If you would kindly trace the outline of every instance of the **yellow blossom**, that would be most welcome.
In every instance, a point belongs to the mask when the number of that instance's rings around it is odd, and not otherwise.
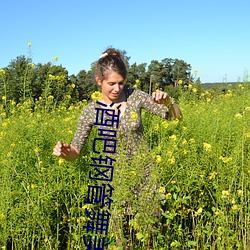
[[[2,96],[2,100],[6,100],[6,96]]]
[[[131,171],[130,173],[135,176],[137,175],[135,171]]]
[[[16,103],[13,99],[11,102],[12,107],[13,106],[17,104]]]
[[[167,193],[166,196],[166,198],[167,200],[172,198],[172,194],[171,193]]]
[[[31,47],[32,45],[32,43],[30,42],[28,42],[28,47]]]
[[[1,213],[0,216],[0,221],[5,219],[5,215]]]
[[[237,190],[237,193],[240,197],[243,193],[243,191],[241,190]]]
[[[103,99],[103,96],[101,92],[97,91],[93,92],[91,95],[91,99],[94,101],[99,101]]]
[[[230,195],[230,191],[228,190],[223,190],[222,193],[222,197],[226,197]]]
[[[195,88],[193,88],[192,91],[193,93],[197,93],[197,89]]]
[[[188,84],[188,88],[191,89],[192,89],[193,85],[192,87],[192,84]]]
[[[195,139],[194,138],[190,138],[189,141],[190,145],[191,144],[195,143]]]
[[[31,188],[33,189],[37,187],[37,185],[35,184],[31,184]]]
[[[171,124],[175,126],[178,125],[179,121],[178,119],[175,119],[171,121]]]
[[[194,69],[196,70],[193,70],[193,73],[196,74],[198,73],[198,70]]]
[[[166,192],[166,191],[165,187],[160,187],[159,189],[159,193],[161,193],[165,194]]]
[[[239,210],[239,206],[237,204],[233,204],[232,209],[232,210],[236,211]]]
[[[250,107],[248,105],[245,109],[246,111],[250,111]]]
[[[5,70],[4,69],[0,69],[0,75],[5,75]]]
[[[37,153],[41,151],[42,150],[38,147],[37,147],[33,150]]]
[[[60,166],[61,165],[63,164],[65,160],[63,158],[59,158],[58,162]]]
[[[242,119],[242,115],[239,113],[238,112],[235,116],[235,117],[237,120],[241,120]]]
[[[187,140],[185,138],[182,140],[182,144],[185,145],[187,144]]]
[[[162,120],[162,127],[166,129],[168,127],[168,123],[165,119],[163,122]]]
[[[198,216],[202,214],[203,208],[201,207],[195,212],[195,216]]]
[[[215,178],[217,174],[217,172],[213,171],[215,172],[211,172],[208,178],[210,180]]]
[[[169,160],[168,158],[168,161],[172,166],[175,162],[175,157],[173,155]]]
[[[211,152],[212,148],[211,144],[204,142],[203,145],[204,150],[208,152]]]
[[[137,84],[141,82],[139,81],[141,80],[137,79],[135,81]]]
[[[54,98],[54,96],[50,95],[48,96],[48,100],[53,100]]]
[[[232,159],[231,157],[226,157],[220,156],[219,159],[222,160],[223,163],[227,163],[233,160]]]
[[[137,84],[134,84],[133,87],[135,89],[137,89]]]
[[[134,111],[133,110],[130,114],[130,117],[132,121],[136,121],[138,118],[138,114]]]
[[[54,59],[54,61],[58,61],[58,56],[55,56]]]
[[[159,124],[155,124],[154,129],[156,131],[160,130],[159,129]]]
[[[250,138],[250,132],[246,132],[248,133],[245,133],[245,136],[244,134],[245,138]]]
[[[173,135],[169,136],[169,139],[173,141],[176,141],[177,140],[177,136],[176,135]]]
[[[182,85],[183,81],[182,80],[178,80],[178,84],[181,85]]]
[[[73,89],[75,88],[75,84],[73,82],[71,85],[72,90]]]
[[[162,159],[160,155],[156,155],[156,159],[155,160],[157,164],[161,163],[162,161]]]

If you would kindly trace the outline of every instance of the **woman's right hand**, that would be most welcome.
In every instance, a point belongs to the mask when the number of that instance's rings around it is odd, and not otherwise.
[[[69,144],[58,141],[55,146],[53,150],[53,154],[64,159],[68,161],[72,161],[77,159],[80,154],[80,153],[76,148]]]
[[[66,159],[68,155],[69,155],[71,151],[70,144],[67,144],[60,141],[58,141],[54,148],[53,153],[55,155],[62,158]]]

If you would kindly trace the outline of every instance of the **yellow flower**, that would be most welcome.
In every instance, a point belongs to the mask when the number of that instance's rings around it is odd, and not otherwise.
[[[204,142],[203,145],[204,150],[208,152],[211,152],[212,148],[211,144],[207,143]]]
[[[241,120],[242,119],[242,115],[239,113],[238,112],[235,116],[235,117],[237,120]]]
[[[192,89],[192,84],[188,84],[188,88],[191,89]]]
[[[2,96],[2,100],[6,100],[6,96]]]
[[[210,180],[215,178],[217,174],[217,172],[211,172],[208,178]]]
[[[232,206],[232,210],[236,211],[239,210],[239,206],[236,204],[235,204]]]
[[[160,187],[159,189],[159,193],[161,193],[165,194],[166,190],[165,187]]]
[[[171,193],[167,193],[169,194],[166,194],[166,198],[167,200],[172,198],[172,194]]]
[[[54,96],[50,95],[48,96],[48,100],[53,100],[54,98]]]
[[[64,159],[62,158],[61,157],[58,161],[59,165],[63,164],[64,163]]]
[[[245,109],[246,111],[250,111],[250,107],[248,105]]]
[[[192,91],[193,93],[197,93],[197,89],[195,88],[193,88]]]
[[[245,138],[250,138],[250,132],[246,132],[248,133],[245,133],[245,136],[244,134]]]
[[[11,102],[12,107],[13,106],[17,104],[16,103],[13,99]]]
[[[130,114],[130,117],[132,121],[136,121],[138,118],[138,114],[136,112],[132,111]]]
[[[195,216],[198,216],[202,214],[203,208],[201,207],[195,212]]]
[[[1,213],[0,216],[0,221],[5,219],[5,215]]]
[[[49,74],[49,80],[55,80],[56,77],[51,74]]]
[[[240,197],[243,193],[243,191],[241,190],[237,190],[237,193]]]
[[[168,161],[172,166],[175,162],[175,157],[173,155],[169,160],[168,158]]]
[[[31,184],[31,188],[33,189],[37,187],[37,185],[35,184]]]
[[[58,56],[55,56],[54,59],[54,61],[58,61]]]
[[[173,135],[169,136],[169,139],[173,141],[176,141],[177,140],[177,136],[176,135]]]
[[[28,47],[31,47],[32,45],[32,43],[30,42],[28,42]]]
[[[103,99],[103,96],[101,92],[97,91],[93,92],[91,95],[91,99],[94,101],[99,101]]]
[[[71,85],[72,90],[73,89],[75,88],[75,84],[73,82]]]
[[[162,161],[162,159],[160,155],[156,155],[156,159],[155,160],[157,164],[161,163]]]
[[[180,78],[180,80],[178,80],[178,84],[181,85],[183,84],[183,82]]]
[[[196,74],[198,73],[198,70],[193,70],[193,73]]]
[[[2,125],[3,127],[7,127],[8,125],[8,123],[7,122],[3,122]]]
[[[141,82],[139,81],[141,80],[137,79],[135,81],[137,84]]]
[[[137,89],[137,85],[135,84],[134,83],[133,88]]]
[[[41,151],[42,150],[38,147],[37,147],[33,150],[37,153]]]
[[[223,190],[222,193],[222,197],[226,197],[230,195],[230,191],[228,190]]]
[[[0,69],[0,75],[5,75],[5,70],[4,69]]]
[[[194,138],[190,138],[189,141],[190,145],[191,144],[195,143],[195,139]]]
[[[162,123],[162,127],[166,129],[168,127],[168,123],[165,119]]]
[[[160,130],[159,129],[159,124],[155,124],[154,129],[156,131]]]
[[[233,160],[232,159],[231,157],[226,157],[220,156],[219,159],[222,160],[223,163],[227,163]]]

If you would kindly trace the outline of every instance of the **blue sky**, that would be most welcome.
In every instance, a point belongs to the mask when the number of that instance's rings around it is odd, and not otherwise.
[[[81,69],[89,70],[91,63],[95,61],[106,48],[110,46],[126,51],[131,58],[130,63],[145,63],[150,64],[151,60],[156,60],[160,61],[165,58],[181,59],[190,64],[193,70],[198,70],[198,75],[203,83],[208,82],[235,81],[242,80],[244,76],[250,73],[250,0],[211,0],[207,1],[195,0],[170,1],[166,0],[131,0],[123,1],[111,0],[107,1],[99,0],[73,0],[69,1],[57,0],[29,1],[9,0],[1,2],[0,13],[0,21],[2,29],[0,43],[0,68],[7,67],[11,60],[21,55],[29,56],[28,42],[32,43],[31,51],[33,63],[46,63],[53,60],[55,56],[59,56],[56,63],[66,68],[70,74],[77,74]]]

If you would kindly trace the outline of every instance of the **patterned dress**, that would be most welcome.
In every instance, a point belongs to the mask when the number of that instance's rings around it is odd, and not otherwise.
[[[159,202],[160,198],[158,192],[159,182],[150,175],[155,164],[149,153],[148,143],[144,143],[142,117],[141,113],[143,108],[148,111],[165,119],[169,119],[169,114],[167,106],[163,104],[158,104],[153,101],[150,95],[142,91],[134,89],[128,89],[124,88],[126,99],[126,107],[124,113],[120,116],[118,129],[114,128],[117,132],[117,143],[116,156],[119,156],[119,160],[115,157],[119,163],[118,168],[115,167],[114,179],[112,185],[115,189],[116,198],[112,197],[114,200],[118,200],[112,213],[111,230],[116,237],[116,246],[126,246],[128,240],[130,236],[131,228],[129,221],[139,214],[141,215],[140,221],[145,233],[150,234],[156,225],[152,222],[158,223],[160,217]],[[95,102],[91,102],[86,106],[82,112],[79,120],[78,127],[72,142],[73,146],[80,151],[84,146],[93,126],[95,126],[99,129],[104,129],[103,126],[95,125],[98,108],[104,108]],[[137,161],[133,159],[141,155],[137,152],[143,143],[146,147],[141,150],[144,156]],[[110,119],[104,112],[103,120]],[[112,128],[107,127],[105,129],[112,130]]]

